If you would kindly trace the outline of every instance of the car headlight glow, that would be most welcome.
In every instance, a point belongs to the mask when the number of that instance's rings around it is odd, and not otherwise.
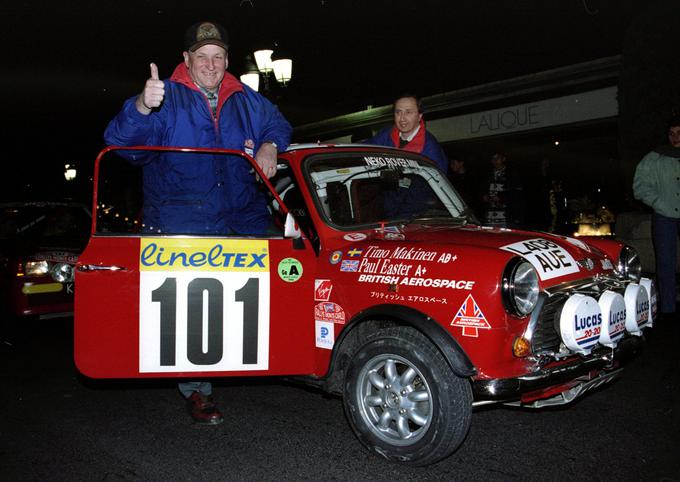
[[[58,263],[53,266],[51,270],[51,274],[54,280],[61,283],[69,282],[73,281],[74,275],[74,271],[73,266],[67,263]]]
[[[535,307],[537,303],[539,295],[539,282],[538,275],[532,264],[521,258],[514,258],[506,267],[503,275],[502,284],[502,290],[503,300],[507,310],[516,315],[522,317],[531,313]]]
[[[639,281],[642,273],[642,266],[641,261],[637,252],[635,249],[629,246],[624,246],[620,253],[617,265],[617,270],[618,274],[626,279],[634,281]]]
[[[49,266],[47,261],[43,260],[39,261],[28,261],[25,263],[24,270],[26,276],[41,276],[47,274],[49,270]]]

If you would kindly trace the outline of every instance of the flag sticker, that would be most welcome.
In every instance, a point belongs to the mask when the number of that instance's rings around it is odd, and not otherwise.
[[[463,328],[462,335],[470,337],[478,337],[478,329],[491,329],[491,327],[478,305],[470,293],[456,313],[451,323],[451,326],[457,326]]]

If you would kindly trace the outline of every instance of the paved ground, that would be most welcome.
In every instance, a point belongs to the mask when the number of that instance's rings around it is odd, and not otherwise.
[[[218,427],[192,426],[172,382],[97,382],[80,377],[72,362],[71,319],[46,323],[26,339],[0,349],[0,479],[8,481],[35,481],[314,480],[410,480],[538,481],[555,480],[680,481],[680,347],[670,328],[655,329],[643,354],[628,367],[623,378],[565,408],[533,411],[499,407],[476,410],[470,432],[462,448],[443,462],[426,468],[409,468],[383,461],[363,450],[344,419],[341,401],[312,390],[274,380],[237,379],[218,383],[214,392],[227,421]]]

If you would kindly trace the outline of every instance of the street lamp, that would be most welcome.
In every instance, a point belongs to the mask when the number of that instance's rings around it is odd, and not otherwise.
[[[269,49],[262,49],[254,52],[252,56],[248,55],[246,58],[245,73],[240,76],[241,81],[255,90],[259,90],[261,76],[264,93],[269,93],[272,86],[270,82],[272,76],[280,84],[285,87],[292,77],[292,60],[289,58],[280,58],[272,60],[273,50]],[[253,63],[253,56],[255,61]]]
[[[252,88],[253,90],[258,91],[259,89],[259,84],[260,74],[250,55],[246,56],[245,69],[246,69],[245,73],[240,76],[240,81]]]
[[[64,169],[64,176],[67,182],[68,181],[73,181],[76,177],[77,172],[75,166],[71,164],[65,164]]]

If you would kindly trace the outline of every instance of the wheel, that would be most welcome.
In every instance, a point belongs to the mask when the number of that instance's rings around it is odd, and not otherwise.
[[[359,439],[368,449],[390,460],[415,465],[425,465],[433,463],[449,455],[459,447],[468,433],[472,410],[472,392],[468,380],[456,376],[440,352],[424,335],[411,327],[394,327],[382,330],[371,336],[352,358],[346,370],[343,399],[346,414],[352,428]]]

